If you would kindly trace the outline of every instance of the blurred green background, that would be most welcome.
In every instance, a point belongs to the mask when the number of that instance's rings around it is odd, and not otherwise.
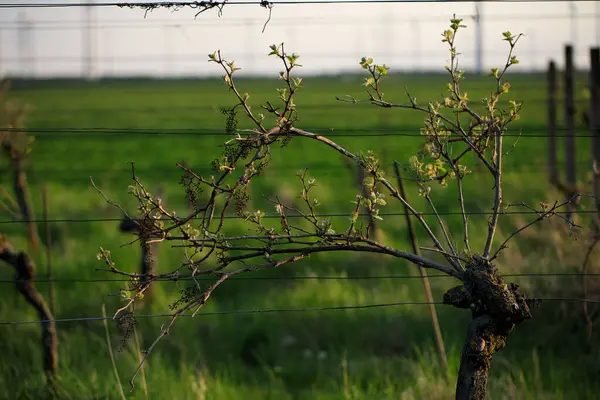
[[[116,355],[117,367],[128,397],[158,399],[452,399],[468,313],[445,306],[437,306],[450,365],[447,374],[440,370],[427,305],[408,305],[357,310],[234,315],[205,315],[178,320],[170,334],[158,344],[144,368],[147,389],[138,378],[135,390],[129,395],[127,382],[137,366],[138,348],[131,338]],[[118,219],[122,216],[90,186],[90,175],[107,196],[133,211],[134,203],[126,188],[132,183],[129,162],[134,162],[140,179],[151,190],[162,190],[167,205],[183,216],[187,209],[176,162],[186,162],[198,174],[211,174],[210,162],[223,151],[225,118],[219,109],[236,104],[233,96],[219,79],[177,80],[98,80],[94,81],[14,81],[10,98],[31,106],[25,123],[36,139],[26,166],[37,217],[42,216],[42,188],[48,188],[50,220]],[[417,269],[406,262],[372,255],[316,255],[292,265],[246,276],[282,279],[247,279],[225,282],[213,295],[203,311],[347,306],[425,300]],[[489,385],[490,399],[594,399],[599,391],[598,335],[595,329],[589,342],[581,302],[547,301],[536,311],[532,320],[519,325],[494,360]],[[374,150],[391,176],[395,159],[403,165],[418,151],[424,115],[408,110],[382,109],[366,104],[336,102],[335,96],[365,97],[361,76],[307,77],[297,99],[300,128],[318,131],[355,152]],[[138,271],[139,246],[122,246],[133,238],[118,231],[118,220],[88,222],[50,222],[51,247],[54,270],[57,318],[100,316],[102,303],[110,314],[119,307],[118,291],[126,282],[58,282],[64,280],[116,278],[102,271],[96,256],[99,247],[110,249],[120,270]],[[512,91],[506,98],[524,101],[522,114],[505,139],[510,152],[505,158],[505,202],[531,204],[564,199],[547,184],[547,104],[545,75],[509,75]],[[272,163],[252,185],[251,210],[275,211],[263,198],[277,195],[295,202],[301,190],[295,171],[305,168],[318,182],[314,193],[322,204],[320,213],[350,214],[354,205],[350,203],[358,192],[356,178],[337,153],[309,140],[294,139],[287,147],[274,149]],[[64,399],[119,398],[101,321],[57,323],[60,340],[60,387]],[[584,232],[572,235],[558,218],[540,223],[515,240],[497,261],[502,274],[579,272],[589,241]],[[41,398],[44,384],[37,325],[0,326],[0,396],[6,398]],[[439,100],[445,91],[446,75],[391,75],[383,88],[390,101],[405,102],[404,85],[420,103]],[[582,298],[581,276],[523,276],[511,278],[531,297]],[[590,137],[580,115],[588,106],[583,92],[588,78],[581,73],[576,79],[578,178],[586,193],[590,187]],[[13,272],[7,265],[1,269],[0,321],[21,321],[38,319],[10,282]],[[493,181],[481,170],[475,169],[465,184],[467,210],[485,214],[491,207]],[[159,282],[139,313],[165,313],[187,285],[182,282]],[[254,110],[267,100],[275,101],[280,82],[269,79],[239,79],[239,90],[248,93]],[[410,249],[403,215],[389,215],[378,225],[384,243],[403,249]],[[147,318],[138,320],[137,330],[141,349],[148,348],[168,318]],[[434,187],[433,194],[439,212],[459,212],[456,189],[450,184],[448,188]],[[493,89],[493,79],[469,75],[462,86],[472,100],[488,96]],[[182,251],[165,243],[156,254],[159,272],[175,269],[183,259]],[[27,249],[25,227],[4,215],[2,229],[16,248]],[[481,249],[487,229],[487,215],[471,216],[471,239],[474,249]],[[528,221],[532,215],[509,215],[502,217],[498,240]],[[435,299],[440,301],[444,291],[456,284],[451,278],[431,278]],[[453,214],[445,218],[457,242],[461,241],[461,216]],[[600,279],[588,276],[588,299],[600,296]],[[40,279],[46,272],[44,248],[34,253]],[[408,185],[409,196],[421,212],[427,209],[414,186]],[[251,228],[240,219],[230,219],[231,229],[243,234]],[[114,322],[109,323],[113,347],[117,349],[122,338]],[[415,279],[346,279],[408,274]],[[391,201],[381,213],[402,213],[401,205]],[[559,170],[564,170],[564,138],[559,137]],[[347,216],[332,218],[334,228],[347,226]],[[590,227],[591,214],[580,214],[577,222]],[[4,162],[2,180],[9,190],[8,162]],[[250,122],[239,116],[238,128],[252,128]],[[592,210],[591,200],[583,200],[581,210]],[[422,231],[417,232],[423,246],[430,245]],[[283,279],[323,276],[343,279]],[[36,285],[47,296],[49,286],[42,282]],[[589,271],[599,272],[595,255]],[[46,224],[39,223],[41,238]]]

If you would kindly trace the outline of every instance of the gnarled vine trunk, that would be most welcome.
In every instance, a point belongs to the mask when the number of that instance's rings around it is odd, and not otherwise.
[[[31,250],[36,250],[39,246],[39,237],[35,220],[35,215],[30,196],[27,181],[27,176],[23,167],[23,160],[20,155],[15,155],[11,153],[13,172],[13,187],[17,204],[18,204],[22,220],[26,222],[29,244]]]
[[[24,252],[14,250],[10,244],[5,239],[4,234],[0,233],[0,259],[10,265],[15,269],[15,281],[18,291],[23,295],[25,299],[38,313],[42,328],[42,335],[41,339],[43,352],[43,364],[48,383],[53,387],[55,378],[58,371],[58,337],[54,320],[54,316],[41,294],[37,290],[33,282],[35,275],[35,265],[30,257]]]
[[[125,216],[120,225],[119,228],[121,232],[125,232],[136,233],[139,237],[141,252],[140,270],[139,273],[147,277],[151,277],[155,273],[156,261],[156,252],[158,247],[158,243],[154,242],[149,243],[150,239],[144,229],[144,221],[139,221],[133,220]],[[151,291],[151,287],[148,287],[145,291],[145,297],[150,299]]]
[[[473,318],[469,325],[462,353],[456,389],[456,400],[483,400],[486,394],[487,380],[494,353],[504,347],[507,339],[515,325],[527,319],[531,318],[530,307],[537,305],[536,301],[528,300],[518,292],[518,286],[513,284],[507,285],[491,262],[480,257],[474,256],[464,272],[464,284],[449,290],[444,296],[444,302],[459,308],[471,309]]]

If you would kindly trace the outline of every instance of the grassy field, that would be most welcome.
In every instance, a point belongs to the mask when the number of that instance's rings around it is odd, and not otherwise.
[[[409,305],[358,310],[234,315],[209,315],[180,320],[151,356],[145,370],[147,391],[138,379],[132,399],[452,399],[462,343],[469,314],[447,307],[437,307],[450,363],[448,377],[439,368],[427,306]],[[26,122],[36,138],[27,166],[36,212],[41,217],[43,185],[50,190],[49,219],[120,219],[119,211],[105,202],[90,185],[90,175],[107,196],[131,209],[134,205],[127,191],[131,175],[128,162],[134,161],[141,180],[151,189],[163,189],[167,204],[183,215],[187,209],[175,162],[186,161],[196,172],[208,174],[211,162],[221,150],[225,120],[219,109],[234,104],[232,95],[219,80],[119,80],[92,82],[15,82],[11,97],[32,106]],[[589,346],[580,303],[546,302],[532,320],[517,327],[506,348],[497,354],[492,369],[489,394],[490,399],[597,399],[600,369],[598,345]],[[361,76],[307,78],[297,101],[301,128],[321,130],[353,152],[371,150],[379,154],[391,175],[393,160],[404,163],[419,150],[422,114],[337,102],[335,95],[362,97]],[[204,311],[323,307],[425,300],[419,279],[319,279],[230,280],[216,291]],[[506,140],[517,143],[506,158],[505,197],[506,203],[551,201],[563,198],[547,185],[546,162],[547,158],[545,78],[537,75],[516,75],[509,78],[514,89],[509,98],[525,101],[522,117]],[[349,170],[336,154],[308,141],[295,140],[288,146],[275,152],[269,169],[253,185],[252,209],[268,208],[261,195],[296,196],[300,190],[295,173],[304,167],[320,183],[316,191],[324,213],[349,213],[357,190]],[[95,256],[99,247],[109,248],[120,269],[136,270],[140,252],[137,246],[120,247],[132,237],[118,232],[118,221],[51,223],[54,276],[57,280],[107,278]],[[101,321],[59,323],[60,349],[60,380],[64,398],[85,399],[119,398]],[[572,271],[580,267],[587,241],[569,236],[559,221],[548,221],[532,229],[506,251],[497,263],[504,273]],[[43,385],[37,325],[1,326],[0,398],[40,398]],[[403,262],[365,255],[322,255],[297,264],[251,276],[286,278],[311,276],[368,277],[417,274],[416,267]],[[102,303],[110,312],[118,307],[119,282],[65,282],[55,282],[57,318],[100,316]],[[386,96],[403,103],[405,84],[421,103],[440,99],[447,77],[440,75],[395,75],[386,82]],[[531,297],[581,297],[580,278],[517,277],[513,280],[522,285]],[[38,318],[10,283],[2,283],[0,321],[34,320]],[[492,181],[476,169],[466,184],[468,210],[489,211]],[[152,300],[140,313],[164,313],[177,298],[184,283],[162,282],[156,285]],[[247,79],[239,82],[240,89],[250,93],[254,107],[276,96],[277,80]],[[408,249],[403,216],[388,216],[380,226],[389,244]],[[118,372],[125,387],[136,366],[139,352],[131,339],[122,351],[116,353]],[[143,349],[155,339],[166,318],[139,319],[138,331]],[[589,180],[590,138],[582,137],[577,140],[580,181],[585,188]],[[440,213],[459,210],[453,187],[433,189]],[[157,255],[159,271],[171,271],[183,259],[180,251],[164,246]],[[468,77],[464,85],[473,100],[492,90],[490,78]],[[1,227],[15,247],[27,248],[23,225],[4,223]],[[486,215],[473,217],[471,236],[475,248],[483,243]],[[501,238],[528,219],[526,215],[504,218],[500,231]],[[431,279],[436,301],[455,283],[448,278]],[[587,79],[582,75],[577,78],[578,113],[584,109],[583,89]],[[33,254],[41,277],[46,271],[44,251]],[[460,216],[447,217],[451,231],[460,236]],[[117,327],[110,323],[113,347],[118,348],[121,341]],[[231,228],[243,233],[249,228],[238,220],[231,220]],[[590,297],[600,295],[600,283],[590,281]],[[414,188],[408,188],[419,209],[426,210]],[[0,268],[0,279],[12,279],[12,269]],[[261,355],[257,364],[247,358],[248,348]],[[391,202],[383,212],[401,212],[400,206]],[[345,226],[345,217],[333,218],[334,225]],[[578,134],[587,135],[582,123],[578,122]],[[238,128],[252,127],[242,118]],[[40,290],[47,294],[47,284],[38,283]],[[592,343],[598,343],[598,334],[593,332]]]

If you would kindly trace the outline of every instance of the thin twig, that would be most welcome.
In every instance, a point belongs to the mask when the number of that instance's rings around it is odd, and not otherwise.
[[[420,246],[419,248],[422,250],[426,251],[435,252],[442,254],[447,257],[450,257],[461,261],[465,263],[469,262],[465,259],[457,255],[452,254],[447,252],[444,252],[438,249]]]
[[[139,335],[136,326],[133,327],[134,331],[134,337],[136,348],[136,353],[138,357],[138,362],[141,363],[142,359],[142,350],[140,344]],[[142,389],[144,393],[145,398],[148,399],[148,390],[146,376],[144,367],[142,367],[141,372],[142,385]]]
[[[124,400],[126,399],[121,382],[116,364],[111,342],[110,337],[107,321],[107,316],[106,311],[105,304],[102,304],[102,311],[103,323],[105,331],[108,350],[110,359],[112,364],[114,375],[116,379],[120,396]]]
[[[538,212],[538,217],[520,228],[511,233],[502,243],[490,259],[490,261],[495,259],[503,249],[507,248],[506,244],[514,237],[524,230],[536,223],[552,215],[556,215],[562,218],[568,223],[572,226],[579,226],[574,223],[557,214],[556,214],[556,210],[561,207],[571,202],[580,195],[576,195],[559,204],[556,201],[554,204],[549,210],[545,211]]]
[[[382,177],[378,177],[378,181],[387,188],[392,196],[400,201],[409,211],[413,215],[414,215],[437,247],[441,250],[445,251],[442,245],[420,213],[419,213],[401,196],[396,188],[386,179]],[[331,140],[323,136],[295,128],[291,128],[290,132],[298,136],[314,139],[327,145],[347,157],[354,160],[358,160],[357,156]],[[361,162],[360,165],[364,168],[368,170],[368,166]],[[367,171],[373,175],[375,175],[375,171]]]
[[[434,335],[442,369],[445,373],[447,378],[448,366],[447,357],[437,314],[436,309],[434,304],[430,304],[430,314],[434,331]],[[408,210],[404,207],[405,217],[413,251],[417,255],[421,255],[416,235]],[[433,297],[427,271],[423,268],[419,268],[419,272],[423,285],[426,302],[433,303]],[[407,198],[401,176],[401,172],[396,161],[394,164],[395,171],[398,177],[398,186],[402,197]]]
[[[135,384],[134,386],[134,381],[139,372],[141,371],[147,359],[154,348],[163,337],[169,334],[169,330],[172,326],[179,315],[179,313],[175,313],[175,314],[171,316],[171,320],[166,328],[161,327],[161,332],[159,335],[146,351],[144,351],[144,354],[129,382],[130,384],[130,392],[134,391]]]
[[[502,169],[503,147],[503,139],[501,131],[497,130],[495,133],[495,149],[494,149],[496,157],[494,168],[494,172],[495,190],[494,199],[493,214],[489,223],[488,234],[482,256],[484,258],[488,258],[493,242],[498,223],[499,215],[501,211],[503,198],[502,191]]]
[[[589,262],[594,249],[600,240],[600,236],[596,235],[592,243],[589,247],[585,257],[584,262],[582,266],[582,290],[584,298],[587,298],[588,289],[587,286],[587,277],[585,276]],[[592,338],[593,324],[593,320],[589,312],[588,304],[584,302],[582,305],[585,319],[587,326],[587,338],[589,344]]]
[[[117,208],[122,211],[124,215],[132,220],[134,220],[122,207],[122,206],[109,199],[103,192],[95,183],[92,177],[90,175],[90,181],[95,190],[102,196],[107,203]]]

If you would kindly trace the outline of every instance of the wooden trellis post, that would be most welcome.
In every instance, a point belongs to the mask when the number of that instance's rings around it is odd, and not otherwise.
[[[550,61],[547,74],[548,96],[548,141],[548,163],[549,183],[554,186],[558,186],[557,154],[556,134],[557,122],[556,99],[557,87],[556,66],[554,61]]]
[[[569,199],[575,195],[577,182],[576,173],[576,156],[575,119],[574,92],[574,73],[573,50],[573,46],[567,45],[565,48],[565,68],[564,75],[565,105],[564,125],[565,131],[566,167],[565,171],[566,175],[566,194]],[[570,202],[566,218],[572,219],[572,213],[575,209],[575,204]]]
[[[593,179],[593,191],[596,211],[600,212],[600,48],[592,48],[590,52],[591,60],[590,83],[591,88],[590,120],[590,129],[592,137],[592,144],[591,148]],[[595,214],[594,222],[595,220],[596,233],[600,233],[600,214]]]

